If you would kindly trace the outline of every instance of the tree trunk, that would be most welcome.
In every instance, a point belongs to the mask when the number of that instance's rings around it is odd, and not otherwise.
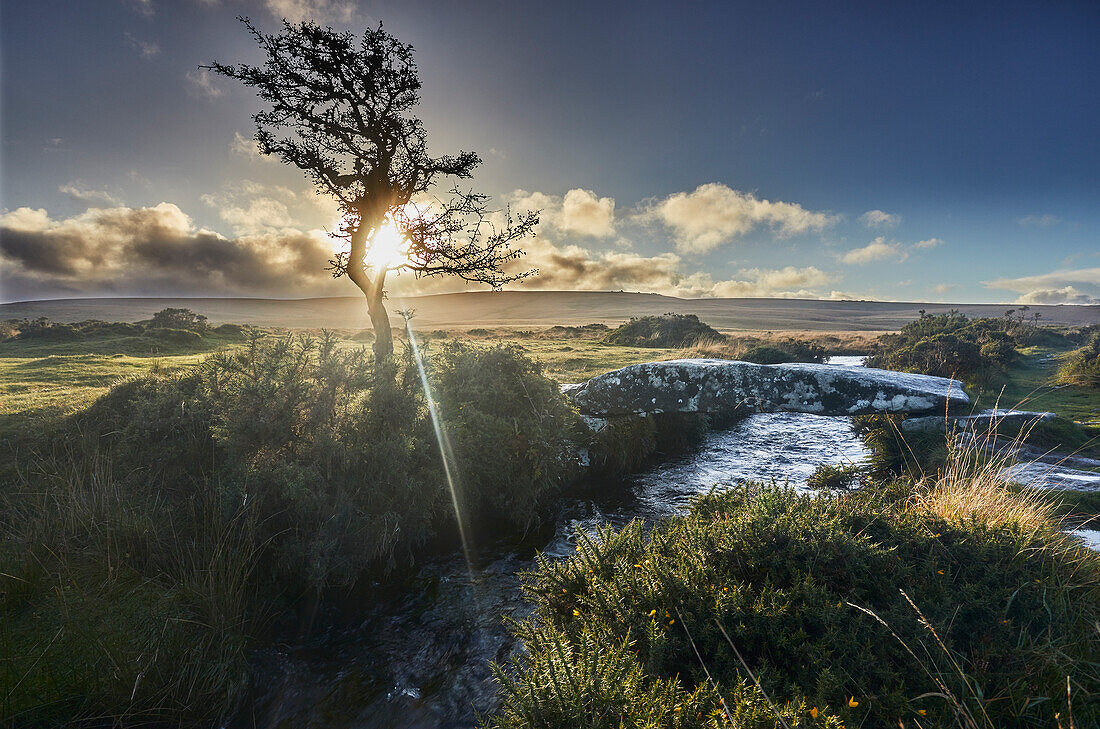
[[[367,294],[367,302],[368,310],[375,336],[373,347],[376,365],[381,366],[393,357],[393,341],[390,320],[383,301],[383,293],[380,282],[376,282],[373,295]],[[382,278],[383,273],[375,278]]]
[[[377,373],[390,372],[392,369],[393,341],[390,320],[383,301],[386,269],[375,271],[373,276],[368,274],[365,267],[368,234],[379,227],[385,219],[385,208],[378,211],[367,212],[361,209],[358,227],[352,234],[347,269],[347,275],[364,294],[375,337],[373,348]]]

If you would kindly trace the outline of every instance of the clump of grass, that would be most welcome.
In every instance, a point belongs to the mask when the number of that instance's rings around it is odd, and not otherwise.
[[[1062,384],[1075,385],[1092,389],[1100,389],[1100,332],[1094,332],[1085,344],[1067,355],[1058,371],[1057,381]]]
[[[727,710],[743,719],[740,726],[969,726],[961,716],[979,717],[980,726],[1019,727],[1051,725],[1067,716],[1066,681],[1072,682],[1076,726],[1100,721],[1100,703],[1088,700],[1100,690],[1100,634],[1100,558],[1060,537],[1048,511],[1030,502],[1015,506],[1008,490],[994,495],[963,480],[919,496],[908,486],[815,498],[777,487],[747,486],[698,498],[689,513],[648,530],[638,523],[590,539],[579,533],[577,554],[563,561],[542,560],[526,586],[538,612],[516,628],[529,650],[511,678],[502,677],[503,707],[489,725],[510,728],[542,726],[542,707],[553,705],[553,726],[679,725],[695,727],[725,725]],[[622,676],[613,688],[589,682],[581,693],[575,676]],[[965,483],[976,498],[972,507],[963,508]],[[594,722],[606,712],[612,724]]]
[[[864,474],[864,467],[858,464],[841,464],[837,465],[820,463],[807,479],[807,486],[812,489],[819,490],[847,490],[859,485],[860,481]]]

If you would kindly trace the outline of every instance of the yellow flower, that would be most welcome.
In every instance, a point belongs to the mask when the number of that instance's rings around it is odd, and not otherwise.
[[[946,573],[942,570],[937,570],[937,573],[941,575],[945,574]]]
[[[580,617],[580,615],[579,610],[574,609],[573,611],[573,615],[576,617]]]
[[[809,713],[812,718],[816,719],[819,713],[817,707],[815,706],[810,709]]]
[[[654,609],[650,611],[649,616],[650,618],[655,617],[657,611]]]
[[[848,702],[848,706],[854,708],[858,706],[859,702],[855,700],[854,696],[850,698]]]
[[[920,715],[925,716],[927,713],[928,712],[924,709],[918,709],[917,712]]]
[[[563,593],[567,593],[568,592],[566,588],[563,588],[562,591]]]
[[[671,625],[675,623],[675,619],[673,619],[669,621],[669,625]]]

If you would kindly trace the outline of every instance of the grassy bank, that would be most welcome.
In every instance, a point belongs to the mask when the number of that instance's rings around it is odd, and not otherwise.
[[[638,524],[581,541],[576,555],[564,561],[544,560],[526,588],[538,607],[536,616],[516,626],[529,651],[516,667],[499,671],[505,706],[487,724],[494,727],[717,727],[838,726],[1011,727],[1090,725],[1100,720],[1100,634],[1100,558],[1061,535],[1049,508],[980,480],[946,481],[919,490],[901,485],[838,497],[807,497],[785,489],[750,486],[698,499],[687,516],[672,519],[648,533]]]
[[[131,377],[115,384],[88,407],[10,440],[3,470],[10,487],[0,493],[0,713],[15,726],[52,726],[71,723],[207,725],[229,718],[248,686],[247,652],[277,621],[312,615],[319,604],[362,601],[376,582],[416,563],[421,556],[460,548],[454,504],[471,533],[518,536],[542,519],[573,474],[576,417],[540,366],[510,346],[439,345],[425,365],[453,461],[448,479],[416,364],[407,358],[397,363],[397,377],[377,376],[365,350],[343,346],[334,338],[288,336],[255,336],[242,346],[176,372]]]

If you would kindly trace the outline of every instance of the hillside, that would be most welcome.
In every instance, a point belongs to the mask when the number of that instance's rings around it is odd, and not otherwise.
[[[712,326],[725,331],[742,330],[877,331],[896,330],[923,310],[934,313],[957,309],[969,316],[1001,316],[1012,304],[941,304],[910,302],[838,301],[782,299],[684,299],[653,294],[606,292],[505,291],[456,293],[393,299],[388,304],[396,325],[400,308],[415,309],[415,324],[421,329],[504,326],[528,328],[597,322],[614,326],[634,316],[692,312]],[[210,318],[212,324],[234,322],[297,328],[365,328],[369,325],[361,298],[353,296],[288,300],[240,298],[96,298],[17,302],[0,305],[0,319],[45,317],[62,322],[96,319],[127,322],[142,319],[165,307],[187,307]],[[1031,313],[1041,313],[1043,323],[1079,325],[1100,322],[1100,306],[1031,306]]]

